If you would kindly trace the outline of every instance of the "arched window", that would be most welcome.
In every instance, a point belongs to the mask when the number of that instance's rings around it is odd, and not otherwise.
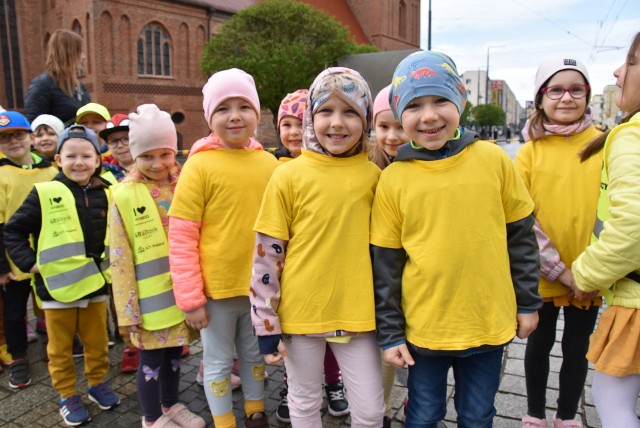
[[[406,4],[404,0],[400,0],[399,11],[399,35],[402,39],[406,37],[406,31],[407,21],[406,17],[407,11]]]
[[[138,75],[161,76],[172,76],[171,65],[171,41],[167,32],[159,24],[153,23],[147,25],[144,29],[140,31],[137,43],[138,63]]]
[[[72,31],[76,33],[81,36],[83,36],[82,29],[82,27],[78,20],[74,20],[72,24]]]

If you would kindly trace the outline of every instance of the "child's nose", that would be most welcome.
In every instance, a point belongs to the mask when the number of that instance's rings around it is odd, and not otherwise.
[[[429,106],[425,106],[423,109],[422,114],[422,120],[425,121],[432,121],[436,119],[438,115],[435,109]]]

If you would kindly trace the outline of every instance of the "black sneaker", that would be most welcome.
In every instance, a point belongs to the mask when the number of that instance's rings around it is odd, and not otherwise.
[[[288,392],[287,388],[283,388],[280,392],[281,401],[276,411],[276,417],[278,421],[285,423],[290,423],[290,416],[289,412],[287,396]]]
[[[391,421],[390,417],[386,416],[383,419],[383,428],[391,428]]]
[[[84,349],[83,351],[83,346],[79,339],[77,335],[75,335],[73,339],[72,349],[72,353],[74,358],[83,357]]]
[[[19,389],[23,388],[27,386],[31,383],[31,379],[29,373],[28,363],[26,359],[22,358],[23,359],[17,359],[12,362],[9,367],[9,386],[15,389]]]
[[[334,384],[329,384],[325,386],[325,391],[327,396],[328,402],[328,409],[329,413],[333,416],[343,416],[349,414],[349,406],[345,396],[344,388],[342,383],[336,383]]]

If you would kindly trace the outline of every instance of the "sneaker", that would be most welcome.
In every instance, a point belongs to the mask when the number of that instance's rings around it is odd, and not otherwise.
[[[232,391],[236,390],[241,387],[241,378],[238,376],[232,373],[231,372],[230,378],[230,382]]]
[[[325,385],[325,389],[328,401],[328,409],[329,413],[333,416],[343,416],[349,414],[349,406],[345,396],[344,388],[342,383],[334,383],[334,384]]]
[[[13,359],[12,355],[8,352],[6,343],[2,345],[0,345],[0,365],[7,367],[12,363]]]
[[[287,396],[288,392],[287,388],[283,388],[280,392],[281,399],[276,411],[276,417],[278,421],[285,423],[290,423],[290,415],[288,405],[288,401]]]
[[[120,401],[116,394],[112,390],[110,382],[106,382],[90,387],[88,391],[88,398],[99,406],[103,410],[108,410],[112,409],[116,407],[120,404]]]
[[[203,359],[200,360],[199,368],[198,372],[196,376],[196,383],[201,386],[203,386],[204,382],[204,376]]]
[[[25,321],[26,326],[27,342],[30,343],[34,342],[38,340],[38,336],[37,334],[33,328],[30,323]]]
[[[558,419],[555,413],[554,412],[553,419],[553,427],[556,428],[582,428],[582,424],[578,421],[573,419],[567,420]]]
[[[148,425],[146,422],[144,417],[142,417],[142,427],[145,428],[151,427],[156,428],[181,428],[179,424],[174,423],[170,418],[165,415],[161,415],[157,420],[153,422],[153,425]]]
[[[110,328],[107,328],[108,338],[108,347],[111,348],[116,345],[116,339],[115,335]]]
[[[31,383],[31,379],[29,373],[28,361],[24,358],[20,358],[13,361],[9,367],[9,386],[15,389],[19,389],[23,388],[27,386]]]
[[[80,395],[72,395],[74,396],[59,400],[60,413],[64,421],[67,426],[77,426],[82,425],[90,421],[91,419],[88,412],[81,399]]]
[[[121,371],[123,373],[136,373],[139,363],[139,354],[137,348],[125,348],[123,351],[123,357],[122,361],[120,365]]]
[[[164,415],[170,418],[172,422],[183,428],[205,428],[205,423],[204,419],[197,415],[193,413],[184,405],[180,403],[176,403],[165,412],[163,411]]]
[[[40,333],[41,334],[47,335],[47,331],[46,322],[45,318],[36,318],[36,332]]]
[[[264,412],[258,412],[244,418],[244,424],[245,428],[269,428],[268,419]]]
[[[83,357],[84,349],[83,351],[83,346],[79,339],[77,335],[75,335],[73,339],[72,350],[73,357],[76,358]]]
[[[187,345],[183,345],[181,354],[181,358],[182,358],[186,357],[190,355],[190,347]]]
[[[522,427],[525,428],[547,428],[548,424],[546,419],[541,419],[526,415],[526,416],[522,418]]]
[[[387,416],[386,415],[383,419],[383,428],[391,428],[391,418]]]

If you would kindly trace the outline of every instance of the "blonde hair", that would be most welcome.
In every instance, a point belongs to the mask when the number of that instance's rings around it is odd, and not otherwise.
[[[82,50],[82,38],[76,32],[60,29],[54,32],[51,37],[48,44],[48,53],[46,61],[46,70],[51,76],[54,81],[66,95],[72,96],[76,90],[81,86],[77,76],[79,68],[81,64]]]
[[[387,154],[384,151],[380,145],[376,142],[368,153],[370,161],[374,163],[383,171],[387,166],[391,164],[391,160]]]

